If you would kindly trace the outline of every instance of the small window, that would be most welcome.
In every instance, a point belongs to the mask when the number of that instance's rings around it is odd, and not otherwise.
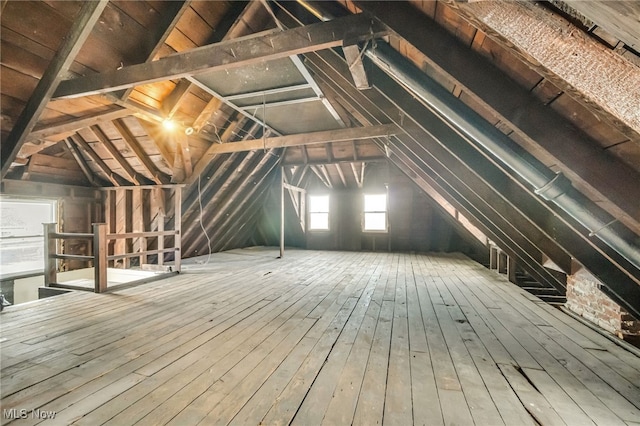
[[[329,195],[309,195],[309,230],[329,230]]]
[[[387,232],[387,194],[364,194],[364,231]]]

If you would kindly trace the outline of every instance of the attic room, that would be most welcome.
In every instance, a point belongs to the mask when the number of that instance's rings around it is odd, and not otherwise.
[[[286,1],[164,0],[1,1],[0,60],[1,163],[0,200],[0,424],[221,424],[638,425],[640,418],[640,3],[621,1]]]

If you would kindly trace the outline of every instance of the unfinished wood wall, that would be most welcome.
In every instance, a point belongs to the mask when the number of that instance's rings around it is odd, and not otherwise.
[[[165,186],[125,187],[104,189],[104,214],[108,235],[136,233],[135,237],[128,238],[110,239],[107,245],[107,255],[112,256],[122,256],[128,253],[141,253],[140,257],[124,257],[110,261],[109,267],[126,268],[151,263],[162,265],[165,260],[175,260],[175,256],[179,256],[180,251],[174,256],[173,252],[162,252],[166,247],[172,247],[177,244],[176,238],[180,236],[180,222],[176,226],[175,217],[181,217],[181,213],[175,210],[181,205],[181,186]],[[140,233],[157,232],[164,232],[170,230],[177,230],[178,234],[140,237]],[[160,251],[160,252],[147,254],[146,251]]]
[[[58,219],[60,233],[92,233],[92,223],[102,222],[102,208],[99,200],[80,198],[65,197],[58,200]],[[91,241],[86,239],[77,239],[59,240],[59,252],[64,254],[85,255],[91,255],[93,252],[91,245]],[[64,259],[59,261],[58,271],[69,271],[88,267],[87,262],[75,260]]]

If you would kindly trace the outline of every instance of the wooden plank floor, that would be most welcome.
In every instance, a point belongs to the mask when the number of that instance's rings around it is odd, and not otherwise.
[[[315,424],[536,425],[632,425],[640,423],[640,358],[594,331],[507,282],[504,278],[459,255],[433,255],[289,250],[280,261],[275,250],[256,248],[213,254],[208,265],[187,261],[183,275],[103,295],[79,292],[8,308],[1,315],[1,392],[2,424],[153,425],[230,424]]]

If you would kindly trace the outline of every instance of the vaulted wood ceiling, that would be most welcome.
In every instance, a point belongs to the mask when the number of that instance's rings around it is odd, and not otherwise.
[[[184,183],[184,255],[202,254],[209,244],[199,225],[207,226],[215,250],[246,244],[252,236],[280,166],[287,166],[297,184],[345,188],[360,188],[369,162],[390,161],[406,173],[470,239],[487,236],[516,259],[537,280],[561,288],[574,260],[585,266],[605,284],[604,291],[636,315],[640,312],[640,266],[598,237],[599,229],[590,229],[534,192],[534,188],[493,154],[470,143],[467,136],[368,59],[363,50],[387,43],[409,64],[433,80],[542,165],[567,177],[601,219],[638,251],[640,228],[640,81],[638,5],[626,1],[622,12],[616,2],[431,2],[355,2],[203,1],[7,1],[2,2],[1,65],[2,155],[3,186],[14,180],[51,182],[92,187]],[[178,126],[171,132],[162,127],[168,117]]]

